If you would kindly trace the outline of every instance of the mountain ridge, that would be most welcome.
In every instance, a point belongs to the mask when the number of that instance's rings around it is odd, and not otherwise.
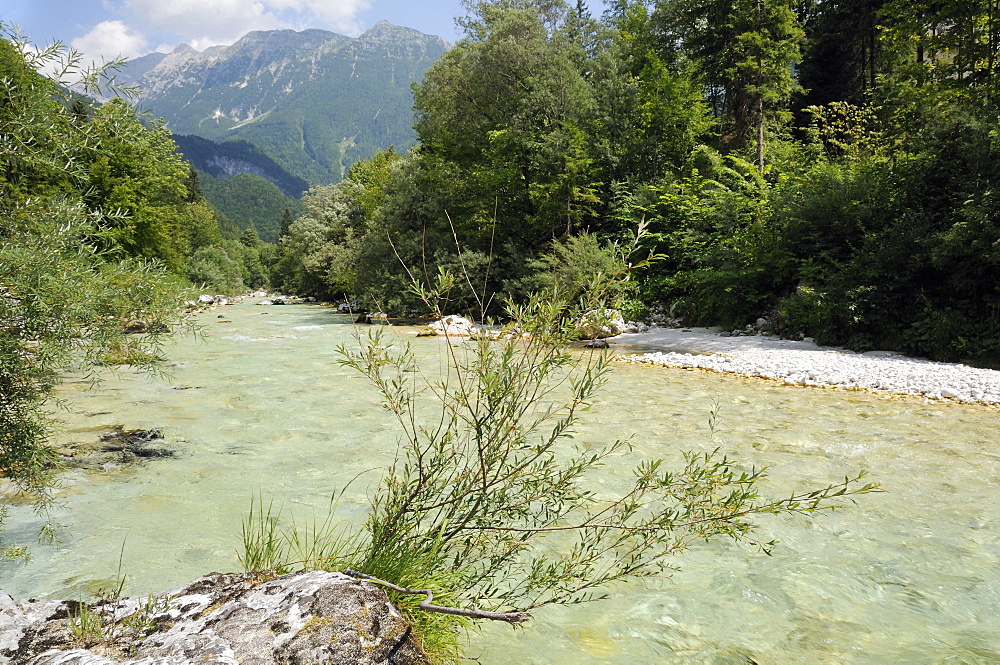
[[[179,151],[188,162],[198,170],[214,178],[224,178],[246,173],[260,176],[280,188],[285,195],[296,198],[300,197],[309,187],[306,181],[288,172],[253,144],[242,139],[234,139],[220,143],[199,136],[174,134],[173,137]]]
[[[339,181],[351,164],[391,145],[405,151],[414,143],[411,86],[448,47],[444,39],[381,20],[357,38],[318,29],[253,31],[228,46],[214,46],[199,52],[184,43],[168,54],[149,54],[128,62],[119,74],[119,82],[139,87],[138,105],[163,119],[174,134],[199,136],[219,143],[236,138],[252,143],[290,173],[314,186]]]

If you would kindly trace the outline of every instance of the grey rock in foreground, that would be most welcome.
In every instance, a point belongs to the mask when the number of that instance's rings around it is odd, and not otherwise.
[[[211,574],[180,588],[149,598],[134,598],[96,607],[107,625],[118,625],[116,649],[103,646],[90,649],[76,648],[69,630],[68,612],[76,603],[51,601],[15,601],[0,591],[0,665],[177,665],[194,662],[234,665],[283,663],[345,665],[361,664],[410,665],[427,663],[409,627],[379,586],[337,573],[316,571],[291,574],[254,586],[246,575]]]

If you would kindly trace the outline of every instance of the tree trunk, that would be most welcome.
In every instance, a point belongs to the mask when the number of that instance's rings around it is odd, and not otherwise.
[[[756,136],[757,162],[760,173],[763,174],[764,168],[764,111],[763,88],[763,73],[762,56],[759,47],[756,56],[756,62],[758,75],[759,85],[756,102],[757,128]],[[762,0],[757,0],[755,20],[758,33],[761,31],[761,4]]]
[[[757,162],[760,173],[764,172],[764,113],[763,98],[761,94],[757,101],[757,114],[758,118],[756,143],[757,151]]]

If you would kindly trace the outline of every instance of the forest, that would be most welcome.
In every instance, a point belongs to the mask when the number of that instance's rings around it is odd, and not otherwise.
[[[671,0],[614,2],[603,16],[593,16],[585,3],[556,0],[467,1],[463,38],[432,67],[414,92],[417,147],[404,155],[389,150],[354,165],[341,183],[310,190],[305,212],[284,232],[272,282],[286,291],[358,300],[369,307],[403,315],[419,306],[408,293],[405,265],[427,275],[461,267],[485,291],[519,298],[540,284],[551,258],[572,245],[578,268],[599,266],[603,247],[627,242],[643,226],[638,258],[655,259],[634,274],[625,314],[639,319],[653,309],[672,310],[687,323],[739,327],[765,316],[778,333],[861,350],[891,349],[929,358],[996,366],[1000,361],[1000,239],[997,217],[997,64],[1000,18],[996,1],[910,2],[883,0]],[[451,299],[456,311],[473,307],[472,292],[458,285]]]

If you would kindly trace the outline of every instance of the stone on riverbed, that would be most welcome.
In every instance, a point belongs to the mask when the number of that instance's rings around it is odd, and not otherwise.
[[[96,648],[81,648],[70,633],[68,615],[77,603],[49,601],[15,601],[0,591],[0,665],[59,665],[70,663],[101,665],[140,665],[184,663],[254,664],[291,663],[306,664],[413,665],[427,663],[409,627],[379,586],[338,573],[313,571],[289,574],[255,586],[251,576],[212,573],[184,587],[146,598],[136,598],[94,606],[107,626],[143,625],[146,629],[135,635],[122,634],[119,641]]]
[[[438,335],[455,336],[472,336],[477,330],[475,323],[464,317],[457,315],[448,315],[439,320],[432,322],[428,327]]]
[[[626,325],[621,315],[617,310],[609,309],[593,310],[584,314],[578,324],[578,331],[580,339],[586,340],[613,337],[621,334]]]
[[[126,468],[143,460],[172,457],[178,452],[165,437],[163,430],[158,428],[125,430],[121,425],[115,425],[99,437],[99,441],[75,441],[54,449],[64,467],[111,471]]]

